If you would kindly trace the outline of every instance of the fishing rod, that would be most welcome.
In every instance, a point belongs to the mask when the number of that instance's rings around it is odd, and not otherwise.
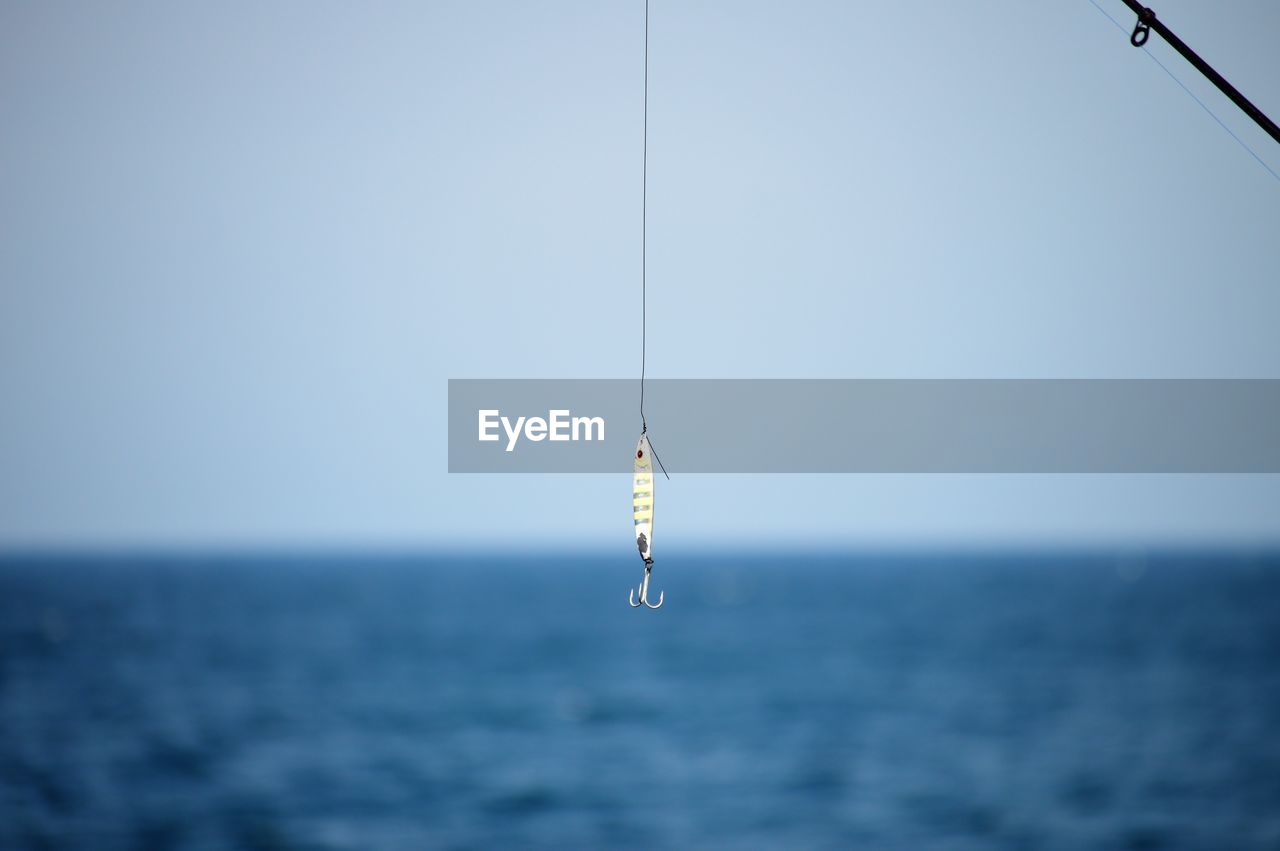
[[[1198,70],[1278,143],[1280,143],[1280,126],[1278,126],[1185,43],[1162,22],[1158,19],[1154,10],[1143,6],[1136,0],[1122,0],[1138,17],[1130,39],[1134,47],[1142,47],[1148,39],[1152,29]]]

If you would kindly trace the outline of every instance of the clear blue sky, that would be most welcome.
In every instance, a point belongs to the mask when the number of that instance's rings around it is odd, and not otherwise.
[[[627,477],[451,477],[444,472],[447,377],[628,377],[638,371],[642,2],[0,4],[0,547],[516,544],[537,536],[564,546],[630,544]],[[1090,3],[652,2],[650,113],[650,375],[678,377],[1280,377],[1280,184]],[[660,489],[659,522],[667,544],[716,546],[764,519],[755,535],[783,542],[1273,542],[1280,539],[1280,481],[1275,477],[684,477]],[[1160,1],[1157,12],[1264,110],[1280,118],[1280,4]],[[1279,172],[1280,149],[1155,37],[1150,49]],[[1132,20],[1119,0],[1098,1],[1128,27]],[[744,491],[763,510],[740,516]]]

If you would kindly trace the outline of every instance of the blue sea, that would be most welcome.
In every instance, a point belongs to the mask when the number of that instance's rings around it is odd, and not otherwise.
[[[1280,556],[1238,554],[981,554],[665,555],[654,568],[653,587],[667,595],[660,611],[631,610],[626,595],[643,574],[638,559],[626,552],[584,556],[8,557],[0,560],[0,849],[477,849],[510,848],[1240,849],[1280,847]]]

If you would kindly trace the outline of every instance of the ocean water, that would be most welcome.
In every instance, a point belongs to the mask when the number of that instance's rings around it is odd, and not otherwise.
[[[18,558],[0,559],[0,849],[834,848],[1235,849],[1280,847],[1280,557],[1232,555],[980,555],[663,556],[652,580],[668,599],[661,611],[631,610],[625,596],[643,570],[626,552],[568,558],[421,556],[398,558]]]

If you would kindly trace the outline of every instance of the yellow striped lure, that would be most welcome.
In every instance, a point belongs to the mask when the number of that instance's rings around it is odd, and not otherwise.
[[[653,563],[652,552],[654,517],[654,501],[655,479],[653,464],[654,456],[646,434],[642,432],[635,451],[633,482],[633,516],[636,545],[645,567],[644,579],[639,589],[639,601],[635,599],[636,593],[634,588],[630,596],[630,606],[637,608],[643,605],[654,610],[663,604],[663,595],[661,591],[657,604],[651,604],[648,599],[648,586]]]

